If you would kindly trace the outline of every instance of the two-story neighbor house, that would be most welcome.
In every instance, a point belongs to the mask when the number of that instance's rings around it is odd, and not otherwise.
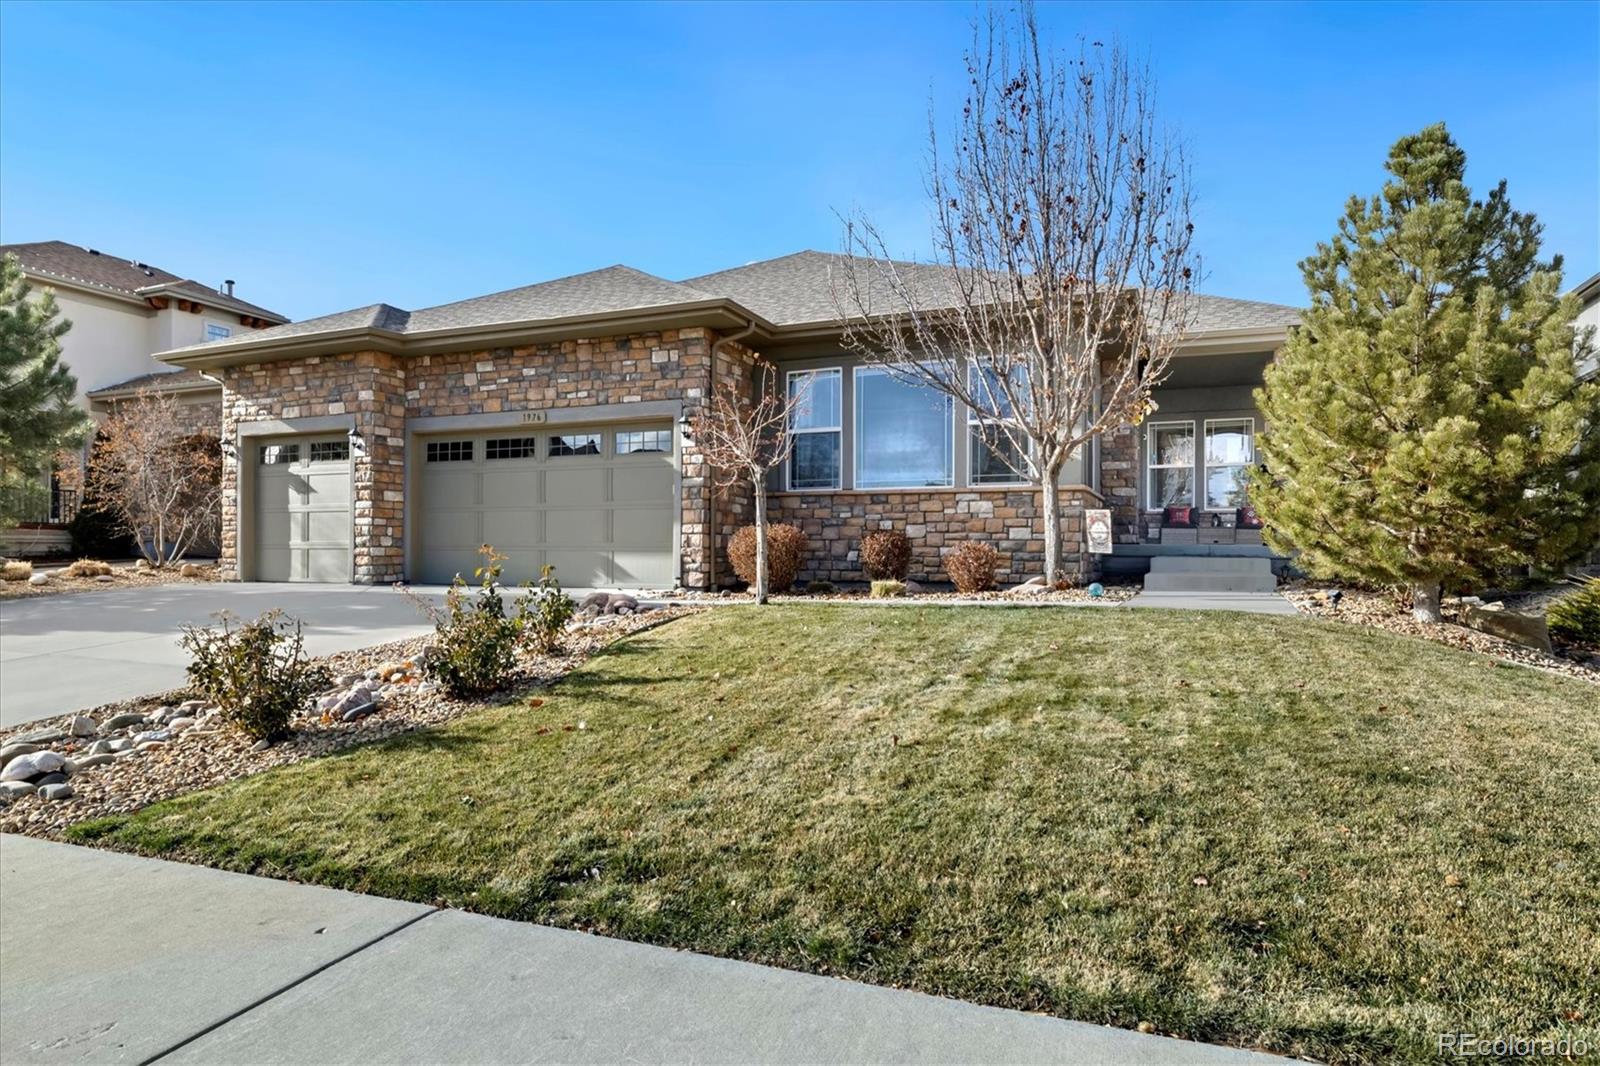
[[[941,552],[968,538],[994,541],[1012,579],[1039,572],[1043,527],[1034,494],[992,456],[964,410],[853,359],[841,346],[830,289],[833,255],[804,252],[675,282],[624,265],[416,311],[380,304],[163,353],[166,362],[222,380],[225,469],[223,569],[244,580],[441,582],[471,570],[482,543],[508,554],[507,578],[525,580],[549,562],[568,586],[709,588],[728,580],[725,541],[748,517],[747,500],[716,492],[688,426],[697,408],[721,382],[754,389],[753,353],[759,351],[788,383],[810,382],[811,400],[794,457],[776,487],[772,516],[800,524],[812,538],[808,577],[855,578],[860,535],[888,524],[907,531],[914,546],[913,576],[939,579]],[[1099,561],[1081,550],[1083,511],[1104,506],[1115,513],[1116,564],[1135,570],[1154,552],[1266,555],[1257,532],[1236,529],[1239,475],[1251,462],[1259,423],[1250,392],[1298,316],[1293,307],[1203,296],[1193,330],[1156,398],[1160,408],[1149,421],[1099,440],[1071,464],[1061,483],[1069,558],[1082,577],[1099,571]],[[1193,507],[1186,529],[1163,529],[1164,507]]]
[[[195,370],[176,370],[156,359],[157,352],[238,337],[288,322],[287,318],[233,296],[231,280],[218,290],[139,261],[59,241],[0,245],[0,255],[14,255],[35,291],[53,290],[63,317],[73,324],[62,340],[63,360],[78,380],[77,402],[96,416],[142,388],[172,393],[193,417],[195,428],[221,431],[221,385]],[[0,550],[22,554],[63,549],[69,545],[65,525],[75,509],[73,494],[54,488],[48,512],[3,535]]]

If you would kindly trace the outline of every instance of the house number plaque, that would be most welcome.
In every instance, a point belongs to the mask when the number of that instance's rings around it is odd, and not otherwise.
[[[548,412],[543,410],[531,410],[522,412],[521,419],[522,423],[527,424],[541,424],[547,422],[548,418]]]

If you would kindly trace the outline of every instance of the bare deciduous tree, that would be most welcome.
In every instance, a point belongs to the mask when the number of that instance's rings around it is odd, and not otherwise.
[[[903,380],[937,389],[973,411],[989,442],[1040,490],[1045,529],[1045,577],[1056,581],[1062,552],[1058,482],[1065,462],[1096,435],[1124,423],[1139,423],[1151,408],[1150,397],[1186,327],[1199,265],[1193,253],[1188,166],[1181,143],[1156,124],[1152,78],[1118,47],[1082,42],[1075,57],[1049,50],[1041,41],[1031,4],[1023,4],[1014,20],[990,9],[966,58],[970,92],[948,151],[930,125],[930,166],[925,185],[932,200],[934,262],[899,262],[890,256],[883,233],[864,215],[847,220],[843,262],[832,278],[835,305],[849,348]]]
[[[780,393],[772,366],[757,357],[755,394],[751,396],[730,382],[716,388],[694,418],[691,429],[696,445],[711,468],[711,477],[717,488],[728,489],[748,485],[752,493],[757,546],[755,602],[765,604],[769,599],[767,531],[767,480],[769,472],[786,462],[794,446],[790,420],[809,403],[809,386],[803,383],[790,393]]]
[[[213,434],[195,433],[185,425],[178,403],[168,394],[142,392],[118,406],[103,425],[80,475],[85,499],[94,499],[134,538],[142,554],[157,568],[180,559],[203,539],[214,539],[219,533],[221,490],[220,440]]]

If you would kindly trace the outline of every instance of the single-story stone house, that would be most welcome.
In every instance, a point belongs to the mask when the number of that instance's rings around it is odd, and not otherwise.
[[[992,541],[1011,580],[1039,572],[1043,527],[1035,496],[955,405],[863,364],[841,347],[829,282],[835,256],[803,252],[678,282],[619,266],[412,312],[383,303],[163,353],[164,361],[221,382],[226,466],[222,568],[240,580],[438,583],[473,570],[482,543],[506,553],[508,579],[527,580],[548,562],[568,587],[705,589],[730,582],[726,541],[749,517],[749,500],[717,489],[688,427],[698,407],[721,382],[753,390],[756,351],[790,384],[807,381],[811,398],[792,459],[773,485],[772,515],[804,527],[812,542],[805,577],[857,580],[859,539],[874,528],[903,528],[914,543],[913,577],[940,580],[942,552],[967,539]],[[1238,478],[1251,463],[1260,420],[1250,393],[1299,314],[1288,306],[1206,296],[1148,421],[1098,439],[1068,466],[1061,487],[1069,563],[1082,578],[1116,570],[1141,571],[1150,556],[1166,552],[1265,555],[1258,533],[1237,527]],[[1113,512],[1115,551],[1108,557],[1084,551],[1083,512],[1103,507]],[[1162,528],[1164,507],[1190,505],[1196,520],[1184,528]]]

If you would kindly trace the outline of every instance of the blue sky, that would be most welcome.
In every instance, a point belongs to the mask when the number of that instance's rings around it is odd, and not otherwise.
[[[412,309],[622,262],[675,279],[810,247],[838,249],[837,210],[864,209],[880,220],[904,254],[928,250],[920,179],[929,102],[942,120],[961,106],[961,54],[975,8],[969,4],[584,5],[90,4],[0,3],[0,241],[62,239],[150,262],[212,284],[236,277],[240,295],[298,319],[382,300]],[[1442,118],[1468,152],[1474,189],[1508,178],[1513,203],[1545,221],[1547,248],[1566,255],[1569,285],[1600,269],[1600,4],[1046,4],[1040,20],[1058,40],[1118,37],[1150,60],[1160,84],[1164,116],[1190,141],[1201,208],[1197,221],[1209,292],[1298,304],[1304,295],[1295,263],[1330,233],[1347,196],[1378,189],[1385,150],[1399,136]]]

